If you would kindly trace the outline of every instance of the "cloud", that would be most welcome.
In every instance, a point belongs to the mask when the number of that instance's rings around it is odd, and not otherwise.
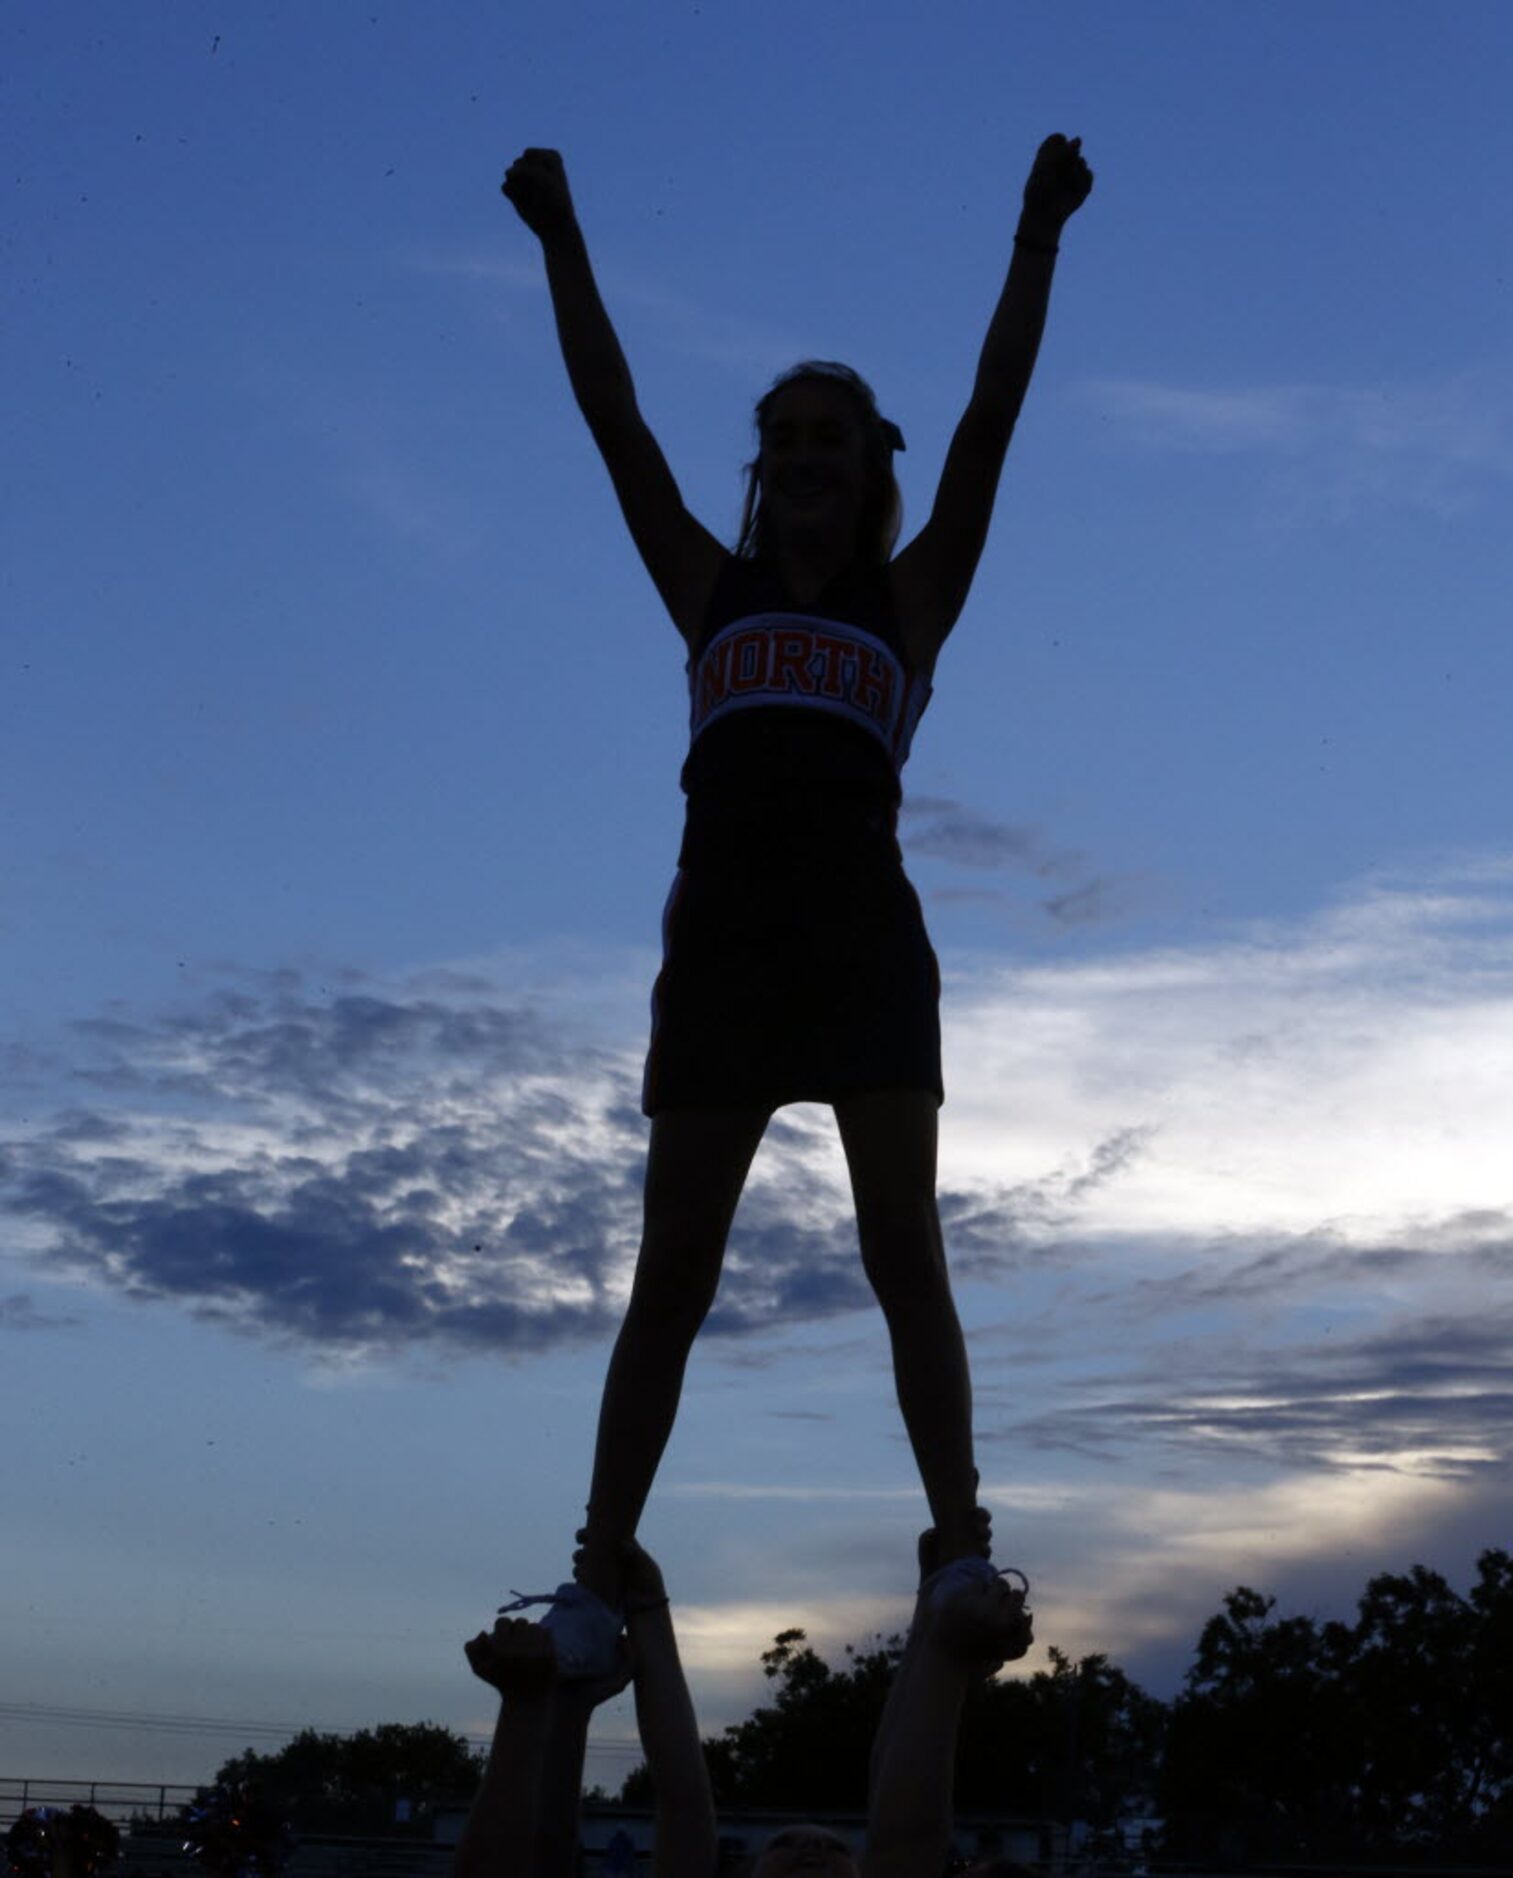
[[[1307,917],[1237,927],[1193,945],[1119,950],[1058,962],[960,954],[944,958],[947,1104],[941,1116],[940,1211],[971,1363],[978,1458],[1002,1559],[1030,1570],[1041,1644],[1108,1652],[1155,1689],[1175,1686],[1203,1620],[1239,1581],[1276,1593],[1286,1608],[1348,1610],[1370,1572],[1426,1560],[1454,1573],[1502,1531],[1513,1455],[1513,1084],[1513,861],[1492,855],[1358,881]],[[111,1006],[74,1027],[71,1074],[50,1109],[32,1078],[0,1156],[10,1227],[6,1267],[73,1279],[342,1365],[436,1351],[502,1351],[523,1361],[611,1333],[622,1313],[638,1241],[646,1125],[639,1113],[641,962],[606,956],[576,975],[514,956],[394,979],[225,968],[171,1009]],[[844,1164],[829,1116],[803,1106],[776,1117],[744,1197],[704,1351],[704,1381],[747,1402],[730,1479],[701,1447],[690,1480],[671,1462],[657,1488],[663,1530],[689,1540],[686,1654],[704,1710],[733,1720],[762,1693],[756,1654],[795,1622],[829,1652],[906,1619],[908,1564],[926,1510],[889,1381],[889,1349],[860,1269]],[[896,1465],[827,1485],[825,1452],[864,1416]],[[21,1281],[5,1276],[0,1329],[61,1329]],[[730,1534],[718,1562],[704,1558],[713,1527]]]
[[[624,1270],[637,1233],[642,1140],[631,1068],[608,1052],[563,1043],[531,1006],[406,991],[309,995],[298,972],[284,971],[214,991],[198,1005],[144,1017],[112,1012],[73,1026],[88,1055],[72,1079],[112,1105],[95,1111],[74,1104],[9,1145],[9,1211],[51,1235],[42,1262],[145,1299],[174,1301],[201,1317],[304,1346],[362,1352],[437,1339],[523,1351],[601,1330],[620,1315]]]
[[[1040,909],[1061,926],[1087,925],[1120,917],[1131,909],[1135,885],[1134,876],[1087,875],[1087,857],[1080,851],[1055,847],[1033,826],[993,818],[949,798],[910,795],[901,805],[902,845],[908,854],[978,871],[1025,875],[1044,882],[1068,881],[1067,887],[1039,901]],[[940,902],[1004,905],[1007,896],[998,889],[948,886],[930,888],[930,898]]]
[[[29,1294],[16,1293],[0,1298],[0,1331],[30,1331],[75,1328],[82,1320],[74,1315],[44,1312],[35,1305]]]
[[[1268,457],[1286,463],[1288,481],[1273,488],[1288,495],[1297,518],[1347,519],[1362,509],[1382,505],[1420,507],[1442,516],[1455,514],[1495,493],[1487,485],[1513,476],[1513,368],[1499,361],[1434,379],[1373,387],[1334,387],[1292,384],[1233,388],[1193,388],[1139,380],[1099,379],[1082,384],[1081,399],[1120,425],[1127,436],[1149,448]]]
[[[1440,1221],[1475,1208],[1503,1209],[1513,1198],[1506,1149],[1513,1112],[1506,1067],[1513,1054],[1513,902],[1506,864],[1471,860],[1421,880],[1369,877],[1312,916],[1292,923],[1248,925],[1208,944],[1124,952],[1073,962],[1021,965],[995,958],[947,959],[943,1015],[947,1102],[942,1118],[943,1179],[954,1187],[1001,1189],[1063,1163],[1128,1127],[1146,1130],[1147,1148],[1132,1165],[1087,1198],[1075,1223],[1080,1234],[1165,1235],[1194,1243],[1236,1233],[1234,1257],[1249,1256],[1258,1233],[1330,1230],[1352,1243],[1380,1243],[1406,1221]]]
[[[1040,1634],[1075,1652],[1110,1649],[1125,1668],[1160,1693],[1172,1691],[1188,1661],[1203,1622],[1230,1589],[1243,1582],[1277,1598],[1281,1610],[1349,1614],[1369,1575],[1424,1558],[1423,1544],[1474,1506],[1483,1533],[1497,1533],[1496,1500],[1508,1477],[1489,1477],[1475,1493],[1447,1480],[1359,1470],[1247,1480],[1235,1475],[1197,1490],[1148,1482],[1111,1486],[1080,1498],[1052,1542],[1061,1556],[1037,1603]],[[1086,1543],[1090,1521],[1096,1540]]]
[[[639,1108],[640,1052],[584,1040],[548,1003],[434,974],[400,987],[312,995],[299,972],[278,970],[215,989],[197,1005],[148,1016],[113,1010],[71,1026],[85,1056],[70,1078],[110,1107],[65,1106],[3,1149],[9,1215],[44,1240],[36,1263],[244,1332],[346,1359],[435,1343],[527,1353],[604,1335],[622,1316],[639,1239],[647,1127]],[[707,1336],[716,1341],[852,1310],[870,1302],[831,1142],[818,1149],[814,1125],[778,1117],[744,1201]]]
[[[1013,869],[1045,878],[1065,875],[1080,865],[1084,857],[1074,851],[1051,850],[1037,830],[1025,825],[999,821],[970,810],[954,800],[921,796],[906,797],[900,811],[906,831],[901,844],[910,852],[944,859],[957,865],[981,869]]]
[[[1199,1473],[1238,1453],[1268,1466],[1471,1474],[1509,1451],[1505,1370],[1513,1217],[1506,1163],[1513,1050],[1513,867],[1493,857],[1414,880],[1370,878],[1307,920],[1239,930],[1220,940],[1049,965],[948,958],[939,1210],[970,1346],[985,1441],[1112,1466],[1135,1451]],[[641,1043],[603,1002],[604,966],[580,985],[522,973],[519,961],[379,981],[226,970],[197,998],[153,1014],[117,1005],[77,1024],[69,1095],[50,1115],[30,1096],[31,1120],[1,1150],[14,1243],[37,1272],[72,1277],[336,1362],[439,1346],[530,1355],[610,1333],[622,1315],[637,1251],[647,1128],[638,1106]],[[799,1107],[775,1118],[742,1201],[706,1339],[720,1363],[772,1369],[784,1359],[780,1331],[876,1309],[860,1265],[845,1168],[828,1115]],[[826,1360],[885,1365],[885,1342]]]
[[[1083,925],[1119,917],[1130,909],[1132,882],[1125,877],[1099,875],[1076,887],[1041,902],[1042,907],[1055,921],[1065,926]]]
[[[1161,1449],[1184,1456],[1223,1478],[1241,1461],[1311,1474],[1377,1472],[1460,1480],[1513,1457],[1513,1297],[1505,1285],[1480,1314],[1392,1320],[1359,1336],[1251,1344],[1234,1320],[1201,1336],[1168,1336],[1129,1342],[1132,1359],[1122,1374],[1101,1376],[1086,1371],[1066,1383],[1058,1405],[996,1421],[987,1441],[1113,1459],[1139,1452],[1149,1465]]]
[[[606,303],[615,315],[628,310],[647,317],[638,338],[660,345],[681,358],[701,357],[744,374],[773,372],[783,363],[803,356],[803,341],[793,331],[751,321],[745,315],[710,311],[704,304],[674,291],[613,259],[600,256],[594,266]],[[513,259],[491,254],[448,254],[411,252],[402,263],[413,272],[472,281],[542,296],[547,292],[546,274],[539,257]]]

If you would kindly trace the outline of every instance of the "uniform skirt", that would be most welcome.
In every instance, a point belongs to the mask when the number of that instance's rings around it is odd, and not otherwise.
[[[927,1090],[943,1102],[939,1018],[940,976],[916,892],[899,863],[853,871],[813,869],[797,874],[758,865],[740,869],[682,866],[674,880],[663,917],[663,964],[652,993],[652,1028],[641,1107],[648,1117],[669,1108],[822,1102],[873,1090]]]

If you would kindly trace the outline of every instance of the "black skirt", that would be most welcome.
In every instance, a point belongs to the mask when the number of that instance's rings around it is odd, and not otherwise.
[[[927,1090],[943,1102],[939,1020],[940,975],[916,892],[899,863],[797,870],[759,863],[740,868],[681,866],[668,897],[663,920],[663,965],[652,994],[652,1028],[641,1106],[648,1117],[670,1108],[821,1102],[873,1090]]]

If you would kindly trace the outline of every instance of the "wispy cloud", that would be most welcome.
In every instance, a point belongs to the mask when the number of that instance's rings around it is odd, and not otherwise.
[[[1169,1450],[1224,1474],[1244,1460],[1270,1471],[1355,1474],[1366,1470],[1460,1480],[1513,1457],[1513,1297],[1504,1285],[1481,1315],[1446,1314],[1415,1321],[1398,1320],[1362,1336],[1329,1337],[1283,1347],[1248,1344],[1233,1321],[1202,1336],[1141,1338],[1138,1358],[1117,1378],[1084,1374],[1068,1385],[1056,1405],[995,1424],[986,1441],[1112,1459]]]
[[[1131,910],[1137,888],[1133,877],[1088,874],[1088,857],[1078,850],[1058,847],[1034,826],[995,818],[951,798],[907,795],[901,807],[902,846],[911,855],[977,871],[1027,876],[1042,883],[1067,882],[1063,888],[1040,899],[1039,908],[1060,926],[1087,925],[1116,918]],[[931,887],[930,898],[941,901],[1002,904],[1006,897],[1000,889]]]
[[[975,811],[953,799],[910,795],[902,803],[901,816],[905,831],[901,844],[912,853],[940,858],[962,866],[986,870],[1005,869],[1028,872],[1044,879],[1065,876],[1078,868],[1085,858],[1075,851],[1053,848],[1037,828],[1000,820]]]
[[[804,355],[802,337],[794,331],[754,322],[740,314],[713,310],[701,302],[675,292],[616,261],[596,259],[595,273],[612,318],[627,310],[641,320],[640,337],[684,357],[701,357],[744,374],[767,373]],[[410,271],[478,283],[485,287],[542,296],[547,292],[546,272],[538,255],[527,258],[486,254],[410,252],[401,263]]]
[[[1368,507],[1403,505],[1451,516],[1489,496],[1488,484],[1513,477],[1513,366],[1498,361],[1435,379],[1362,387],[1285,384],[1242,387],[1195,387],[1126,379],[1087,380],[1080,388],[1081,400],[1119,425],[1130,439],[1147,447],[1207,453],[1252,454],[1283,466],[1285,479],[1272,482],[1272,495],[1287,497],[1292,519],[1345,519]]]
[[[1040,904],[1053,920],[1065,926],[1073,926],[1099,923],[1121,916],[1130,910],[1135,898],[1134,883],[1129,877],[1098,875],[1077,886],[1043,900]]]
[[[0,1298],[0,1332],[48,1331],[76,1327],[81,1321],[76,1315],[46,1311],[38,1307],[28,1293],[15,1293]]]

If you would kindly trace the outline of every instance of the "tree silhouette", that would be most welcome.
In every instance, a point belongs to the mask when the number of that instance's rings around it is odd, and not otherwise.
[[[1289,1856],[1320,1835],[1330,1843],[1351,1824],[1347,1787],[1357,1759],[1351,1698],[1341,1676],[1350,1656],[1350,1632],[1338,1622],[1319,1627],[1303,1616],[1271,1622],[1274,1601],[1243,1585],[1226,1596],[1221,1613],[1207,1621],[1169,1725],[1161,1804],[1173,1848],[1200,1856],[1232,1857],[1247,1849]]]
[[[1405,1852],[1478,1857],[1513,1849],[1513,1561],[1492,1549],[1480,1557],[1475,1587],[1464,1598],[1425,1566],[1372,1578],[1360,1598],[1355,1624],[1273,1617],[1273,1600],[1240,1586],[1205,1627],[1182,1695],[1173,1708],[1159,1796],[1170,1850],[1185,1857],[1386,1857]]]
[[[846,1649],[849,1667],[834,1672],[807,1643],[805,1631],[795,1628],[780,1632],[760,1658],[765,1676],[777,1686],[773,1702],[703,1744],[716,1804],[807,1810],[860,1810],[866,1806],[870,1746],[905,1644],[901,1637],[877,1638],[869,1650]],[[653,1792],[645,1765],[628,1775],[619,1795],[623,1803],[647,1804]]]
[[[963,1809],[1088,1819],[1103,1825],[1152,1791],[1164,1708],[1101,1655],[1076,1663],[1053,1649],[1052,1670],[1021,1679],[984,1680],[969,1692],[959,1738],[955,1797]],[[871,1744],[905,1646],[896,1634],[860,1650],[846,1646],[847,1667],[835,1671],[808,1645],[802,1629],[781,1631],[761,1657],[764,1674],[778,1686],[772,1702],[703,1744],[717,1803],[793,1811],[865,1809]],[[629,1774],[619,1796],[623,1803],[648,1804],[653,1794],[645,1766]]]
[[[298,1825],[315,1828],[322,1819],[336,1819],[355,1808],[366,1808],[375,1819],[392,1820],[394,1799],[405,1798],[418,1808],[472,1794],[481,1774],[484,1756],[473,1751],[462,1736],[433,1723],[388,1724],[346,1735],[305,1729],[274,1755],[248,1750],[221,1766],[215,1784],[254,1783]]]
[[[1148,1695],[1104,1654],[1073,1659],[1052,1647],[1049,1670],[982,1681],[969,1691],[957,1750],[957,1807],[1109,1827],[1130,1814],[1154,1810],[1166,1820],[1166,1851],[1177,1858],[1230,1863],[1256,1857],[1361,1862],[1427,1857],[1506,1863],[1513,1855],[1513,1554],[1488,1549],[1465,1597],[1426,1566],[1369,1580],[1352,1623],[1277,1614],[1274,1599],[1240,1585],[1203,1626],[1182,1692],[1171,1708]],[[703,1744],[717,1804],[804,1812],[865,1809],[871,1745],[905,1647],[902,1636],[876,1636],[832,1669],[796,1627],[779,1632],[760,1659],[772,1699]],[[318,1831],[322,1814],[392,1818],[392,1800],[405,1796],[419,1809],[472,1792],[484,1760],[446,1727],[390,1724],[348,1736],[305,1730],[275,1755],[247,1751],[220,1768],[218,1784],[253,1782],[298,1825]],[[644,1765],[625,1779],[618,1802],[644,1805],[654,1797]]]
[[[1167,1852],[1179,1858],[1230,1863],[1259,1857],[1350,1862],[1432,1857],[1505,1862],[1513,1852],[1513,1556],[1493,1549],[1480,1556],[1475,1584],[1465,1597],[1427,1567],[1372,1578],[1361,1595],[1354,1623],[1277,1613],[1273,1598],[1240,1585],[1202,1628],[1182,1692],[1171,1708],[1151,1697],[1103,1654],[1073,1659],[1053,1647],[1048,1671],[983,1681],[969,1692],[958,1742],[957,1807],[1110,1826],[1131,1814],[1154,1811],[1165,1819]],[[833,1669],[809,1646],[802,1629],[780,1632],[760,1658],[773,1698],[704,1746],[717,1803],[801,1811],[864,1808],[871,1742],[904,1647],[901,1637],[877,1638]],[[625,1781],[621,1801],[646,1804],[653,1792],[644,1766]]]
[[[1374,1577],[1360,1601],[1354,1670],[1360,1706],[1366,1775],[1360,1796],[1363,1825],[1374,1836],[1440,1846],[1464,1842],[1475,1834],[1480,1817],[1506,1795],[1513,1780],[1513,1730],[1508,1698],[1513,1669],[1513,1562],[1505,1552],[1487,1552],[1479,1561],[1478,1580],[1469,1598],[1460,1598],[1439,1574],[1415,1565],[1407,1575]]]

